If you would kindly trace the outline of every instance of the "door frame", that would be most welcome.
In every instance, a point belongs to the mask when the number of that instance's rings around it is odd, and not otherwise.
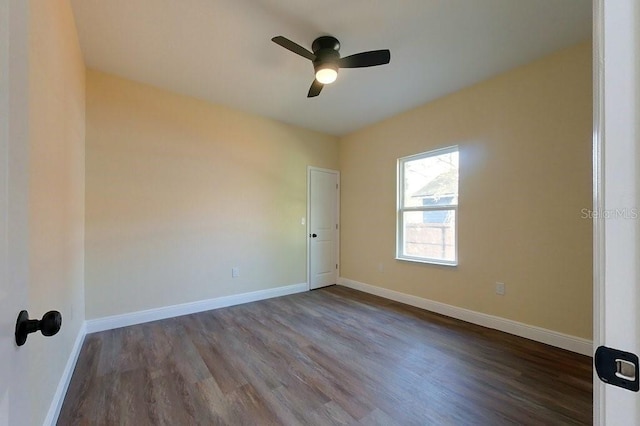
[[[341,233],[340,216],[340,206],[341,180],[340,171],[332,169],[323,168],[312,166],[307,166],[307,199],[306,222],[306,231],[305,235],[306,241],[306,267],[307,271],[306,275],[307,279],[307,291],[310,291],[311,275],[311,262],[310,239],[309,234],[311,233],[310,224],[311,200],[311,172],[316,171],[336,174],[338,187],[336,193],[336,219],[338,227],[336,231],[336,243],[335,241],[336,258],[338,266],[336,273],[337,275],[337,280],[340,276],[341,265],[340,258],[340,237]]]
[[[592,50],[593,106],[593,172],[593,211],[604,211],[603,174],[603,157],[602,153],[604,133],[603,127],[604,123],[604,77],[602,60],[604,60],[603,50],[604,44],[604,0],[594,0],[592,16],[593,21]],[[605,238],[604,222],[598,215],[593,221],[593,346],[593,354],[604,339],[605,333],[604,320],[605,308],[604,304]],[[593,368],[593,425],[603,425],[605,420],[604,393],[603,385]]]
[[[606,157],[607,147],[612,147],[612,151],[619,150],[621,142],[616,138],[607,138],[606,126],[606,113],[616,113],[606,109],[605,89],[605,41],[615,38],[620,35],[625,35],[626,25],[635,26],[635,43],[639,43],[637,25],[640,19],[636,3],[635,13],[631,15],[632,22],[624,22],[620,30],[616,27],[605,27],[605,0],[593,0],[593,58],[592,62],[593,72],[593,209],[597,212],[604,212],[606,208],[612,208],[605,203],[606,182],[612,171],[607,172]],[[630,244],[626,239],[621,239],[619,230],[607,233],[606,226],[607,218],[600,214],[593,218],[593,338],[594,352],[597,347],[610,342],[608,329],[615,325],[623,326],[607,307],[607,297],[611,292],[615,298],[615,289],[623,289],[629,284],[610,280],[606,272],[617,271],[620,265],[607,265],[607,244],[616,243]],[[620,406],[614,407],[607,403],[607,395],[615,390],[602,383],[594,370],[593,379],[593,424],[603,426],[613,413],[619,413]],[[640,79],[636,68],[635,75],[631,75],[631,82],[637,91],[640,86]],[[617,1],[616,6],[631,6],[634,0]],[[624,182],[611,181],[615,184],[608,183],[609,188],[623,186]],[[640,163],[634,158],[633,171],[640,171]],[[635,240],[631,246],[636,253],[640,247]],[[635,402],[638,408],[638,399],[625,399],[625,404]],[[633,107],[637,113],[638,105]],[[612,338],[619,340],[619,335]],[[637,340],[632,343],[637,347]],[[626,351],[630,348],[619,348]],[[636,92],[629,96],[637,96]],[[608,60],[612,61],[610,53]],[[638,184],[636,175],[636,189]],[[628,66],[622,63],[621,67]],[[621,84],[627,83],[624,79]]]

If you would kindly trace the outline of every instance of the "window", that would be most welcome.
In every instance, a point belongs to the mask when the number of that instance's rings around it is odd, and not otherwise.
[[[457,265],[457,218],[458,196],[458,173],[459,167],[458,146],[446,148],[398,159],[397,259],[449,265]]]

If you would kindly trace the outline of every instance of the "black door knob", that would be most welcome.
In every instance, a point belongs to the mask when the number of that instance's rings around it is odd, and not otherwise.
[[[316,235],[318,234],[314,233],[310,235],[312,238],[316,238],[318,236]]]
[[[50,311],[45,314],[41,320],[30,320],[27,310],[23,310],[19,314],[16,324],[15,335],[16,344],[21,347],[26,342],[28,334],[39,331],[45,336],[52,336],[58,333],[62,324],[62,317],[59,311]]]

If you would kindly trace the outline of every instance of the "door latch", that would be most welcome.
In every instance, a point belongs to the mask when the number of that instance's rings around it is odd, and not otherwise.
[[[599,378],[606,383],[636,392],[640,390],[639,371],[639,360],[637,355],[619,350],[601,346],[596,349],[594,360],[595,368]]]

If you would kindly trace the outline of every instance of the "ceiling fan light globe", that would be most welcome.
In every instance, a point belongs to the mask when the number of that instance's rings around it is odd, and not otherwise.
[[[328,84],[332,83],[336,80],[337,76],[337,70],[328,67],[326,68],[321,68],[316,71],[315,77],[317,81],[323,84]]]

